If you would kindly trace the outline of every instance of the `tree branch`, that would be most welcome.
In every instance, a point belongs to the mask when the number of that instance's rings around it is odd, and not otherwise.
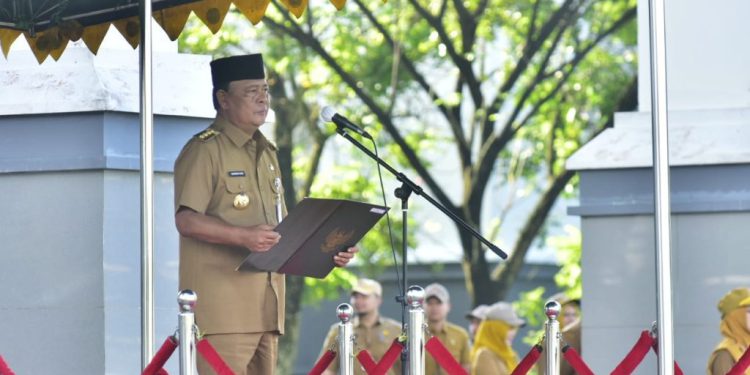
[[[536,0],[534,3],[529,28],[527,35],[526,44],[529,45],[533,38],[536,31],[536,22],[538,15],[540,4],[542,0]]]
[[[600,34],[582,50],[576,53],[573,59],[564,65],[565,71],[563,76],[551,91],[541,99],[535,103],[532,108],[526,115],[519,125],[514,127],[512,124],[516,117],[520,112],[520,107],[517,106],[513,114],[508,120],[501,134],[492,139],[484,154],[480,154],[480,165],[475,176],[475,180],[471,185],[479,188],[474,194],[481,195],[483,191],[481,187],[486,185],[487,180],[492,171],[494,160],[499,153],[512,138],[514,134],[536,114],[543,104],[544,104],[554,97],[563,85],[569,79],[576,67],[588,54],[595,47],[605,38],[623,26],[635,17],[636,13],[636,8],[631,8],[623,13],[620,18]],[[527,90],[522,97],[521,102],[525,102],[534,86],[532,84]],[[550,75],[542,75],[542,79],[549,76]]]
[[[460,74],[465,77],[469,89],[476,107],[481,109],[483,101],[483,95],[481,92],[479,82],[473,71],[471,62],[458,53],[453,42],[450,38],[443,24],[418,3],[418,0],[408,0],[417,11],[435,30],[438,34],[440,41],[445,45],[448,55],[459,70]],[[470,22],[475,23],[473,19]],[[476,24],[472,27],[476,28]]]
[[[554,178],[548,186],[544,193],[535,206],[520,232],[517,240],[513,248],[512,254],[507,261],[498,268],[493,276],[499,286],[498,294],[500,299],[504,299],[512,285],[512,281],[518,273],[524,261],[525,256],[539,231],[545,222],[557,198],[567,184],[575,175],[574,171],[565,170]]]
[[[357,81],[326,51],[317,39],[301,30],[298,26],[288,28],[265,16],[264,21],[269,27],[280,30],[316,52],[328,64],[371,111],[378,119],[399,146],[410,164],[424,181],[428,187],[439,201],[447,208],[456,211],[456,207],[426,168],[395,126],[390,117],[372,98],[357,85]],[[282,14],[286,14],[276,0],[271,1],[280,10]],[[293,25],[297,24],[290,20]]]
[[[492,279],[496,280],[499,287],[498,298],[504,298],[511,287],[511,282],[519,272],[524,259],[530,247],[544,223],[549,212],[553,206],[556,199],[576,172],[563,169],[559,175],[555,176],[548,188],[537,203],[533,212],[524,225],[514,246],[513,251],[508,261],[499,265],[493,272]],[[637,79],[633,79],[618,101],[615,111],[609,114],[606,120],[602,121],[595,132],[581,143],[584,144],[596,137],[611,124],[617,110],[631,110],[637,108]]]
[[[526,45],[518,62],[500,88],[497,95],[491,104],[487,108],[482,125],[482,142],[484,143],[494,132],[494,122],[490,119],[492,115],[499,112],[507,97],[519,79],[529,66],[534,56],[557,26],[559,21],[568,11],[572,4],[575,0],[565,0],[554,14],[546,21],[537,38],[532,38],[531,43]]]
[[[412,60],[399,48],[393,38],[387,30],[376,18],[370,9],[360,0],[354,0],[366,17],[373,25],[384,37],[387,42],[394,50],[398,49],[400,59],[403,63],[405,68],[411,75],[423,90],[437,106],[440,111],[446,119],[451,129],[456,140],[459,155],[464,166],[470,163],[470,152],[460,120],[451,109],[445,106],[444,102],[430,85],[422,74],[420,74]]]

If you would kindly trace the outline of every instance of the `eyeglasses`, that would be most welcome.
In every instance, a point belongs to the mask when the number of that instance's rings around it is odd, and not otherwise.
[[[235,95],[250,99],[255,100],[263,98],[268,99],[270,98],[270,94],[268,86],[253,86],[247,88],[243,90],[233,90],[235,91],[220,90],[231,95]]]

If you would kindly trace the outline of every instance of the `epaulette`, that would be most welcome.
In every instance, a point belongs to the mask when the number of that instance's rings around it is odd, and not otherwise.
[[[206,141],[211,139],[217,135],[221,133],[220,132],[212,128],[208,128],[198,133],[193,136],[196,137],[202,141]]]

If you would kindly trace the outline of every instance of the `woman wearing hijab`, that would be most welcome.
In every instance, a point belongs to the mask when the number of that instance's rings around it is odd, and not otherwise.
[[[518,357],[511,347],[511,343],[519,327],[523,325],[524,321],[518,317],[510,304],[506,302],[497,302],[488,308],[484,319],[478,327],[474,345],[471,354],[471,375],[509,375],[518,363]]]
[[[718,308],[722,316],[720,327],[720,331],[723,338],[712,353],[709,359],[707,371],[708,375],[725,375],[737,362],[750,345],[750,289],[744,288],[738,288],[731,291],[727,294],[719,301]],[[745,374],[750,375],[750,371],[746,371]]]

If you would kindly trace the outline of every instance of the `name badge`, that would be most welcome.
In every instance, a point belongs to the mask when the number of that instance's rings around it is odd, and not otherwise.
[[[245,171],[229,171],[228,174],[231,177],[242,177],[246,176]]]

